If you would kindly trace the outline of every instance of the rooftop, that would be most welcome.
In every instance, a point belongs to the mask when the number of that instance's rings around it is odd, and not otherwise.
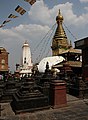
[[[68,49],[62,52],[61,54],[64,54],[69,52],[70,53],[82,54],[81,50],[75,49],[73,48],[69,48],[71,49]]]

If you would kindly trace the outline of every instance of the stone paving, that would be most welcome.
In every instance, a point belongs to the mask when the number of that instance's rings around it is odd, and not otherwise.
[[[10,106],[9,103],[2,103],[1,107],[2,109],[1,113],[0,120],[88,120],[88,99],[83,99],[81,100],[72,96],[67,95],[67,106],[62,108],[56,109],[52,109],[52,108],[45,110],[38,111],[30,113],[26,113],[15,115]]]

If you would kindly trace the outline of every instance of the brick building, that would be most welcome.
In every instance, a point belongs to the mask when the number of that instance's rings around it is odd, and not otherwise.
[[[1,47],[0,48],[0,74],[4,74],[8,72],[9,71],[8,66],[8,54],[9,54],[6,50],[5,48]]]

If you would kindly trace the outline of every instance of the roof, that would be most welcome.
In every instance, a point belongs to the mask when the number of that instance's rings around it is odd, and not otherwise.
[[[22,47],[22,48],[25,47],[29,47],[29,45],[27,41],[25,41],[25,42]]]
[[[3,69],[5,70],[0,70],[0,72],[6,72],[10,70],[7,69]]]
[[[63,67],[63,64],[66,63],[64,64],[69,64],[70,67],[82,67],[82,62],[80,61],[66,61],[66,62],[63,62],[59,64],[53,66],[53,67],[58,68]]]
[[[21,69],[20,74],[24,74],[31,73],[31,70],[24,70],[26,69],[22,70]]]
[[[66,63],[70,65],[68,66],[75,67],[82,67],[82,62],[80,61],[67,61]]]
[[[2,52],[6,52],[6,49],[2,47],[0,47],[0,49]]]
[[[7,53],[5,54],[9,53],[8,54],[10,53],[6,51],[8,50],[4,49],[6,48],[0,47],[0,53]]]
[[[82,48],[88,47],[88,37],[81,39],[74,42],[75,44],[75,48],[80,49],[84,49]]]
[[[72,48],[69,49],[64,51],[59,54],[64,54],[70,52],[70,53],[74,53],[81,54],[82,53],[81,50],[76,49]]]

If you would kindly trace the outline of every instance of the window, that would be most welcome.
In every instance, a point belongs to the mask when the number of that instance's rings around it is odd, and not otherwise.
[[[0,67],[3,69],[6,67],[3,65]]]
[[[5,64],[5,60],[3,58],[1,62],[3,64]]]

